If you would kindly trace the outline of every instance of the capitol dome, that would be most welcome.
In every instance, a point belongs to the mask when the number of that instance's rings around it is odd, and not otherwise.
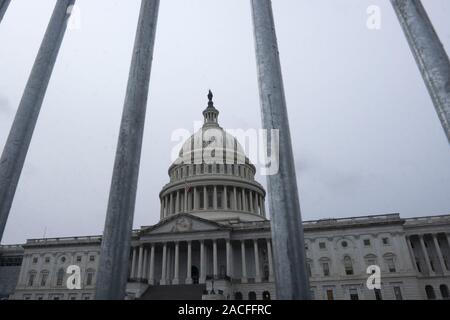
[[[163,189],[160,194],[161,204],[161,219],[165,219],[180,213],[189,213],[207,219],[217,221],[261,221],[266,220],[265,204],[265,189],[255,180],[256,168],[250,161],[241,145],[235,137],[225,131],[218,123],[219,112],[214,105],[211,90],[208,95],[209,102],[207,108],[203,111],[204,121],[203,127],[186,141],[179,153],[179,157],[170,167],[168,171],[170,181]]]

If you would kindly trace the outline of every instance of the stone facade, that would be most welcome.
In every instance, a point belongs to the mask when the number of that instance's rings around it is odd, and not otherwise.
[[[153,226],[145,226],[133,231],[127,291],[127,299],[197,299],[261,300],[276,299],[270,220],[266,219],[265,190],[255,179],[256,168],[248,159],[236,139],[224,131],[218,124],[218,111],[214,106],[211,95],[208,107],[204,112],[205,126],[187,141],[180,152],[180,156],[169,169],[170,182],[160,192],[160,222]],[[335,299],[448,299],[450,282],[450,215],[408,219],[402,219],[399,214],[382,215],[304,222],[306,250],[313,298],[318,300]],[[13,261],[14,266],[0,266],[0,294],[15,299],[93,299],[100,251],[101,236],[29,240],[22,246],[0,248],[1,261]],[[379,266],[381,273],[382,290],[369,290],[366,285],[368,277],[367,268],[374,265]],[[77,265],[81,272],[81,290],[69,290],[66,285],[68,266]],[[210,147],[215,143],[214,152]]]

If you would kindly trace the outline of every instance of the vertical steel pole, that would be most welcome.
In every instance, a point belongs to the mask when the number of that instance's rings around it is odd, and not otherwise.
[[[12,0],[0,0],[0,22],[1,22],[11,1]]]
[[[27,83],[4,149],[0,159],[0,242],[3,234],[26,157],[39,114],[58,54],[67,27],[67,23],[75,0],[58,0],[47,29]]]
[[[110,192],[109,201],[101,249],[96,291],[96,299],[103,300],[120,300],[125,298],[128,271],[128,264],[138,178],[147,102],[157,23],[158,12],[160,0],[142,0],[138,25],[129,76],[123,113]]]
[[[390,0],[398,17],[412,51],[431,97],[440,120],[449,142],[450,142],[450,62],[447,54],[422,4],[420,0]]]
[[[283,300],[310,300],[309,280],[306,265],[306,259],[303,230],[293,153],[283,84],[280,60],[271,2],[270,0],[251,0],[256,48],[256,54],[262,115],[263,128],[267,130],[279,130],[279,170],[277,174],[268,176],[268,188],[272,227],[277,294],[277,298]]]

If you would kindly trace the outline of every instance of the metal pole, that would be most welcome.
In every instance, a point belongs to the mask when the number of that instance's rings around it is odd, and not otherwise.
[[[142,0],[138,25],[130,70],[115,162],[110,192],[109,201],[102,243],[96,290],[96,299],[103,300],[119,300],[124,299],[127,281],[129,255],[134,213],[136,193],[138,178],[147,102],[159,6],[160,0]]]
[[[11,1],[12,0],[0,0],[0,22],[1,22],[9,5]]]
[[[298,193],[293,153],[282,76],[278,47],[271,2],[270,0],[251,0],[256,48],[256,53],[263,128],[267,130],[279,130],[279,170],[277,174],[268,176],[268,187],[270,211],[271,211],[274,263],[276,278],[277,298],[283,300],[310,300],[309,280],[306,265],[306,259],[302,221]]]
[[[426,85],[430,94],[448,140],[450,143],[450,62],[447,54],[422,4],[420,0],[390,0],[395,10],[410,46]]]
[[[45,95],[65,32],[72,7],[76,0],[58,0],[51,18],[33,67],[26,86],[19,106],[0,160],[0,241],[2,238],[21,173],[40,111]]]

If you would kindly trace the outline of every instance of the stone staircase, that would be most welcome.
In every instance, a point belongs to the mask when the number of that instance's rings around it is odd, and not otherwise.
[[[165,286],[150,286],[147,290],[141,297],[139,300],[202,300],[202,295],[206,289],[206,285],[167,285]]]

